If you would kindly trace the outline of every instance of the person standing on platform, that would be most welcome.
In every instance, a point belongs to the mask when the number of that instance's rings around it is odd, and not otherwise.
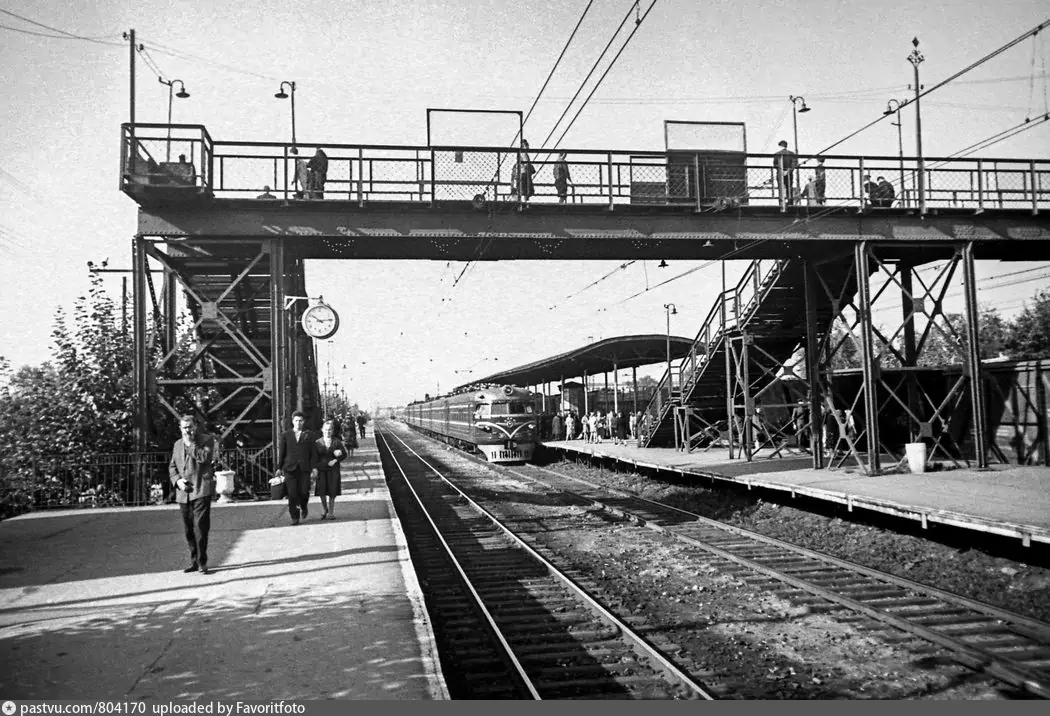
[[[776,167],[780,190],[783,194],[786,203],[790,205],[795,203],[795,198],[793,183],[794,172],[797,167],[797,155],[788,148],[787,140],[783,140],[778,143],[781,148],[774,154],[774,167]]]
[[[353,459],[354,452],[359,446],[356,428],[352,421],[348,429],[339,435],[349,453],[349,457]]]
[[[279,441],[278,460],[279,469],[285,480],[289,511],[293,525],[300,525],[300,519],[308,518],[308,504],[310,496],[310,482],[317,477],[318,472],[314,464],[314,439],[311,433],[304,429],[305,417],[301,411],[295,411],[292,415],[293,428],[281,434]]]
[[[359,438],[364,439],[366,435],[366,427],[368,420],[368,418],[366,414],[362,412],[357,415],[356,421],[359,431]]]
[[[555,413],[551,423],[552,437],[552,441],[558,441],[561,439],[562,421],[560,413]]]
[[[617,444],[622,445],[626,445],[627,443],[628,419],[626,413],[621,410],[616,416],[616,421],[615,425]]]
[[[321,148],[317,148],[315,154],[310,160],[307,166],[309,173],[309,198],[314,199],[323,199],[324,187],[327,179],[328,163],[328,159],[325,153]]]
[[[566,158],[566,152],[560,152],[553,169],[555,186],[559,197],[559,203],[565,204],[567,200],[568,187],[571,181],[568,164]]]
[[[815,169],[815,175],[814,186],[816,203],[823,206],[826,202],[826,176],[825,159],[822,157],[818,157]]]
[[[299,153],[297,147],[293,147],[288,151],[293,156],[295,164],[293,182],[294,198],[298,199],[302,199],[306,197],[310,182],[308,166],[307,160],[298,156]]]
[[[895,198],[895,190],[892,184],[887,181],[883,176],[878,177],[877,186],[874,193],[877,197],[875,205],[884,208],[891,208]]]
[[[566,440],[573,440],[575,435],[575,414],[570,410],[566,415],[565,422]]]
[[[628,429],[630,438],[633,439],[637,438],[636,430],[637,428],[637,413],[632,411],[629,416]]]
[[[868,206],[878,206],[878,184],[872,180],[870,175],[866,174],[864,177],[864,181],[862,187]]]
[[[323,511],[320,520],[335,519],[334,505],[336,496],[341,495],[341,472],[340,465],[347,455],[347,448],[341,439],[335,436],[334,423],[330,418],[322,424],[322,436],[314,442],[314,462],[317,472],[315,495],[319,497]]]
[[[181,438],[174,443],[169,469],[170,480],[176,491],[176,500],[180,508],[185,536],[190,552],[191,564],[182,571],[188,573],[198,571],[203,574],[209,574],[207,549],[210,529],[210,514],[212,499],[215,494],[214,462],[217,448],[215,437],[199,430],[194,415],[183,415],[180,419]]]
[[[535,170],[529,155],[529,143],[523,138],[513,171],[513,177],[515,190],[524,206],[527,207],[534,192],[533,178]]]

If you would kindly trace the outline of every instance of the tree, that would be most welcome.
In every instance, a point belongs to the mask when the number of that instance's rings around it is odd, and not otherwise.
[[[1038,292],[1034,297],[1032,306],[1026,302],[1023,310],[1006,330],[1005,349],[1010,358],[1017,360],[1030,360],[1050,357],[1050,290],[1044,290]]]

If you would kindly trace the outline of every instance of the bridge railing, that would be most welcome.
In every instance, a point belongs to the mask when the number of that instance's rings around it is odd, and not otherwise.
[[[300,144],[297,155],[288,143],[213,141],[202,125],[136,124],[123,126],[121,187],[130,193],[143,188],[191,188],[221,198],[256,199],[261,196],[286,201],[334,200],[364,203],[399,201],[430,203],[465,201],[525,203],[518,181],[518,153],[501,147],[322,144],[327,160],[327,177],[322,191],[304,185],[305,169],[319,144]],[[919,163],[915,158],[847,155],[798,157],[798,166],[781,172],[777,155],[733,152],[565,150],[569,176],[563,203],[614,208],[633,205],[674,207],[710,212],[738,206],[804,207],[811,211],[918,207]],[[1014,209],[1037,210],[1050,207],[1050,160],[947,158],[925,159],[925,207],[982,210]],[[563,200],[554,176],[558,153],[538,149],[530,153],[533,193],[530,204],[557,204]],[[883,189],[870,190],[882,177]]]

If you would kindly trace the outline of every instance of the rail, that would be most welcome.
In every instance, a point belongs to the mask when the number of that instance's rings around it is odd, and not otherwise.
[[[163,503],[167,494],[165,485],[169,483],[168,465],[171,458],[171,452],[134,452],[73,456],[43,456],[19,467],[0,466],[0,516],[38,509],[137,506]],[[272,477],[273,449],[269,448],[257,453],[236,449],[221,449],[216,461],[217,469],[234,470],[237,490],[242,493],[269,494],[268,479]]]
[[[995,158],[925,158],[925,193],[919,197],[918,159],[911,157],[843,155],[799,155],[797,167],[781,173],[781,159],[775,154],[711,151],[564,150],[571,180],[562,199],[554,179],[555,153],[535,148],[528,156],[534,170],[532,204],[614,208],[632,205],[706,212],[745,207],[871,212],[894,209],[1024,210],[1032,213],[1050,207],[1050,160]],[[507,147],[366,145],[329,143],[292,145],[272,142],[214,141],[202,125],[135,124],[122,126],[121,189],[141,201],[151,192],[200,194],[215,198],[294,202],[337,201],[365,205],[380,202],[411,202],[434,205],[444,202],[526,203],[516,184],[518,152]],[[327,171],[322,188],[305,179],[315,149],[322,148],[327,157]],[[871,189],[880,178],[886,179],[883,189]],[[156,161],[160,157],[177,156],[179,161]]]

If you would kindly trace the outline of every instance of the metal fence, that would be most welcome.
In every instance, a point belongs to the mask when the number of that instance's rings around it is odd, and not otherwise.
[[[928,158],[844,155],[829,156],[799,155],[796,166],[782,173],[779,155],[735,152],[666,152],[566,150],[570,179],[564,199],[566,204],[614,207],[628,205],[690,207],[700,211],[742,206],[827,208],[854,208],[859,211],[918,207],[919,168],[925,176],[924,208],[1005,209],[1036,211],[1050,207],[1050,160],[983,158]],[[129,191],[144,187],[197,190],[220,198],[297,201],[336,200],[364,203],[399,201],[435,203],[446,201],[525,202],[516,179],[517,152],[509,148],[330,144],[323,145],[329,163],[324,191],[309,193],[298,180],[300,162],[307,163],[319,145],[299,145],[297,155],[287,143],[213,141],[202,125],[145,125],[123,125],[122,188]],[[563,201],[554,180],[555,152],[536,149],[527,155],[534,171],[530,203],[553,204]],[[882,178],[894,196],[884,201],[869,189]]]
[[[24,466],[13,468],[0,466],[0,515],[16,514],[31,509],[125,506],[137,506],[164,503],[170,492],[169,466],[171,452],[142,452],[103,454],[82,457],[72,456],[43,456]],[[234,470],[236,496],[243,498],[269,495],[268,481],[273,474],[274,455],[271,447],[255,453],[239,449],[220,450],[216,463],[217,469]]]

